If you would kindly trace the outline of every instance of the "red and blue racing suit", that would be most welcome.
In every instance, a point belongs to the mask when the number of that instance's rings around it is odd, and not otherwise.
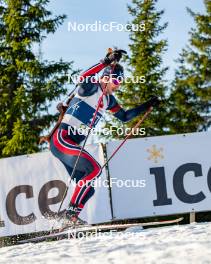
[[[98,63],[82,74],[82,77],[88,77],[86,82],[81,83],[76,94],[70,103],[60,125],[51,138],[50,147],[51,151],[64,165],[70,175],[71,175],[76,161],[81,149],[80,145],[84,140],[86,136],[79,133],[76,130],[82,127],[89,127],[97,108],[99,98],[102,94],[102,89],[100,83],[91,81],[91,77],[106,67],[108,66],[103,63]],[[91,183],[93,181],[101,175],[101,168],[98,162],[85,150],[83,150],[79,159],[73,178],[76,183],[76,186],[70,200],[71,206],[74,206],[76,213],[79,214],[88,200],[92,197],[95,191]],[[94,128],[106,109],[113,113],[113,115],[123,122],[129,121],[147,109],[149,105],[145,103],[133,109],[126,111],[120,107],[113,95],[105,95],[103,99],[102,105],[97,113],[96,119],[93,125]],[[68,127],[72,127],[73,129],[68,129]]]

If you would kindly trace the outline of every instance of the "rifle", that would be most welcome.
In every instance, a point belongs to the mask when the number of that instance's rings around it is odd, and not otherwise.
[[[59,103],[57,106],[57,110],[58,110],[60,114],[58,120],[53,128],[50,133],[46,136],[44,136],[40,137],[39,144],[39,145],[45,142],[51,143],[50,142],[50,140],[52,136],[57,129],[61,123],[65,113],[71,100],[74,98],[75,94],[71,94],[67,101],[66,100],[66,105],[63,105],[63,103]]]

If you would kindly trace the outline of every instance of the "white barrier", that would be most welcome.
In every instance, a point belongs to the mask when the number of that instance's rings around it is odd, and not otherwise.
[[[65,168],[60,161],[55,158],[50,152],[45,152],[36,154],[20,156],[12,158],[2,159],[0,161],[0,180],[1,184],[0,191],[0,198],[1,202],[0,213],[0,237],[46,230],[50,230],[54,221],[49,221],[48,217],[54,212],[57,212],[62,197],[67,183],[68,183],[68,175]],[[97,187],[94,195],[86,205],[81,215],[81,217],[91,223],[96,223],[110,220],[111,218],[109,203],[108,188]],[[97,159],[100,164],[104,163],[103,153],[100,145],[92,145],[94,146],[89,146],[87,150]],[[68,205],[73,189],[71,186],[64,202],[64,208]],[[106,176],[104,172],[102,176],[104,180]]]
[[[197,133],[182,135],[166,136],[137,139],[133,139],[128,141],[110,163],[109,168],[110,174],[113,179],[112,190],[113,211],[115,219],[124,219],[149,216],[173,214],[195,211],[211,211],[211,132],[206,133]],[[112,142],[107,145],[108,158],[120,142]],[[128,187],[132,182],[137,185],[139,181],[139,187]],[[120,186],[121,180],[124,184],[121,188]]]
[[[211,132],[206,133],[195,133],[191,134],[134,139],[127,141],[109,164],[110,179],[112,186],[110,196],[108,186],[101,184],[106,182],[106,170],[96,182],[100,182],[95,189],[95,194],[86,205],[80,216],[90,223],[96,223],[110,221],[112,217],[111,212],[113,208],[113,218],[118,219],[140,218],[148,216],[174,214],[196,211],[211,211],[211,163],[210,159],[211,145]],[[46,219],[46,214],[50,215],[57,211],[65,188],[68,181],[68,175],[62,163],[49,152],[45,152],[27,156],[22,156],[0,160],[0,197],[1,201],[0,214],[0,237],[5,236],[47,230],[51,228],[53,222]],[[102,165],[105,161],[101,145],[88,146],[88,150]],[[115,140],[107,145],[107,156],[109,157],[120,142]],[[68,204],[73,188],[71,187],[65,200],[63,208]]]

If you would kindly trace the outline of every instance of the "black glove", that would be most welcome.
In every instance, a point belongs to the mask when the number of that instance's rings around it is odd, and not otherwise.
[[[146,102],[147,106],[148,107],[152,107],[150,106],[155,107],[159,106],[160,102],[161,102],[158,98],[157,96],[153,96],[151,99]]]
[[[104,63],[108,65],[115,61],[119,62],[122,57],[123,54],[127,54],[127,52],[123,50],[119,49],[121,50],[115,49],[117,50],[114,50],[108,53],[107,54],[103,61]]]

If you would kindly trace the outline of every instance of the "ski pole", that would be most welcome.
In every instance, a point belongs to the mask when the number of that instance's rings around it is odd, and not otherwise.
[[[131,137],[132,133],[132,131],[125,137],[125,138],[121,143],[116,149],[106,162],[105,162],[101,168],[102,171],[103,169],[115,155],[127,140]],[[151,112],[152,112],[153,108],[152,105],[146,112],[144,115],[137,123],[133,128],[132,130],[136,129],[140,126]]]

